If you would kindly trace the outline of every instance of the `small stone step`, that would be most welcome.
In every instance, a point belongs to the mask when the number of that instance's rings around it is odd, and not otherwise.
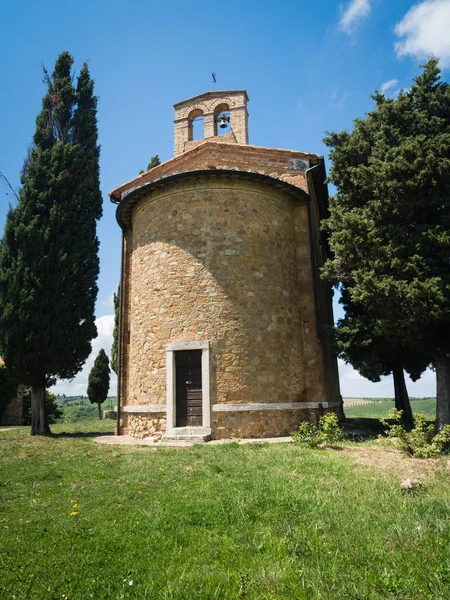
[[[193,444],[198,443],[203,443],[211,440],[211,429],[209,428],[198,426],[188,426],[184,427],[175,427],[168,433],[162,436],[161,441],[162,443],[166,442],[183,441],[188,442]]]
[[[211,434],[201,435],[178,434],[174,434],[168,435],[166,434],[161,437],[161,442],[163,443],[167,442],[180,441],[184,441],[189,442],[193,444],[199,443],[203,443],[207,442],[211,440]]]

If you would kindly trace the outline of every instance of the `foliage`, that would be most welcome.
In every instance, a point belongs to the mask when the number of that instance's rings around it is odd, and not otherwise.
[[[33,433],[48,434],[48,424],[41,421],[45,388],[57,378],[72,378],[80,370],[91,350],[91,341],[97,334],[94,314],[99,266],[96,224],[102,213],[102,199],[99,187],[99,147],[97,143],[96,99],[93,93],[93,83],[86,63],[82,68],[74,89],[72,71],[73,58],[67,51],[58,56],[52,76],[44,69],[44,77],[47,88],[38,117],[32,145],[22,171],[20,199],[16,207],[9,210],[0,250],[0,347],[2,356],[16,379],[32,387],[33,401]]]
[[[158,154],[153,156],[152,156],[150,161],[147,167],[147,170],[149,170],[161,164]]]
[[[118,371],[118,347],[119,329],[120,307],[120,282],[116,294],[115,292],[113,297],[114,307],[114,319],[113,340],[111,350],[111,368],[117,375]]]
[[[106,400],[108,393],[110,381],[110,374],[109,361],[108,357],[103,349],[101,349],[94,362],[94,364],[89,374],[88,381],[87,395],[91,403],[97,403],[98,405],[99,416],[101,420],[101,410],[100,405]]]
[[[437,60],[432,57],[409,89],[390,100],[378,92],[374,94],[375,109],[363,119],[356,119],[352,132],[329,133],[324,142],[329,146],[332,163],[330,178],[339,192],[330,202],[330,216],[325,225],[330,237],[332,257],[325,263],[324,275],[335,284],[344,284],[350,305],[358,308],[369,330],[368,335],[378,346],[376,358],[385,352],[387,357],[397,356],[402,366],[407,367],[420,354],[436,366],[438,386],[438,426],[450,421],[450,387],[441,383],[450,380],[450,361],[447,357],[450,341],[450,271],[448,267],[450,254],[450,87],[442,80]]]
[[[443,600],[448,598],[450,553],[448,507],[450,491],[444,468],[426,481],[426,493],[406,497],[399,491],[399,479],[358,466],[347,452],[320,452],[295,444],[236,445],[226,444],[178,449],[113,446],[93,443],[93,438],[114,425],[109,421],[77,425],[55,424],[55,438],[35,438],[22,429],[0,433],[2,459],[0,463],[2,574],[0,581],[0,597],[11,599],[127,599],[216,600],[309,600],[316,599],[351,600]]]
[[[335,446],[342,440],[343,436],[339,426],[338,416],[334,413],[328,413],[320,417],[318,427],[313,423],[306,421],[301,423],[297,432],[292,433],[293,441],[304,444],[311,448]]]
[[[450,448],[450,425],[446,425],[439,433],[436,433],[436,428],[434,423],[427,422],[426,417],[424,413],[418,413],[414,415],[413,425],[413,429],[407,429],[401,422],[402,415],[400,410],[392,409],[387,417],[395,423],[390,423],[384,419],[380,419],[381,422],[387,429],[386,433],[389,438],[393,438],[401,451],[410,456],[415,456],[419,458],[427,458],[439,455],[446,451]]]
[[[66,424],[69,423],[76,423],[90,421],[95,420],[97,423],[99,418],[97,407],[90,405],[74,406],[63,407],[63,415],[61,421]]]
[[[153,155],[155,156],[152,156],[148,165],[146,171],[148,171],[157,166],[161,164],[161,162],[158,155]],[[142,169],[139,174],[145,173],[144,172]]]
[[[3,413],[6,408],[17,394],[17,384],[11,376],[6,367],[4,363],[0,363],[0,419]]]
[[[49,424],[56,424],[63,416],[63,410],[58,405],[55,395],[46,390],[45,395],[45,409],[47,418]],[[23,399],[22,420],[23,425],[31,425],[32,420],[31,401],[31,390],[28,386],[24,391]]]

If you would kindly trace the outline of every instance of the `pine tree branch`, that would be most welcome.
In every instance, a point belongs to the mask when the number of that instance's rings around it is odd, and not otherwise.
[[[16,191],[12,186],[7,177],[0,171],[0,177],[7,186],[12,192],[17,202],[19,201],[19,196]]]

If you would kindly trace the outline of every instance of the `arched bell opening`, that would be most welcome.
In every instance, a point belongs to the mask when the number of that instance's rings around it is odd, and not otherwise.
[[[200,109],[195,109],[188,115],[188,141],[195,141],[200,140],[204,138],[204,120],[203,111]]]
[[[228,104],[222,103],[217,106],[214,111],[214,135],[216,136],[225,135],[231,133],[230,109]]]

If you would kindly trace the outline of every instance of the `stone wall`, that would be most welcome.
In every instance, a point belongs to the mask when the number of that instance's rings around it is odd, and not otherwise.
[[[148,437],[153,437],[159,440],[166,431],[166,413],[160,413],[149,414],[145,413],[123,413],[122,420],[122,427],[127,434],[136,439],[142,439]]]
[[[14,398],[6,408],[1,416],[0,423],[2,425],[14,426],[22,425],[23,421],[23,398],[24,386],[20,385],[17,390],[17,394]]]
[[[316,423],[318,419],[318,412],[314,410],[270,410],[227,413],[214,413],[212,422],[213,436],[214,439],[226,439],[233,438],[237,439],[248,438],[265,438],[274,436],[287,436],[297,430],[300,423],[306,420]]]
[[[126,232],[124,298],[123,374],[121,388],[121,404],[129,406],[166,405],[166,347],[169,342],[209,340],[211,347],[211,403],[241,404],[250,403],[322,402],[332,400],[327,389],[323,350],[317,339],[311,266],[307,200],[296,199],[266,183],[241,178],[223,177],[217,171],[217,176],[179,181],[155,191],[134,208],[132,229]],[[226,437],[239,430],[247,437],[280,435],[297,428],[302,411],[253,411],[249,413],[213,415],[213,436]],[[163,432],[165,423],[152,415],[122,413],[123,428],[138,437]]]

